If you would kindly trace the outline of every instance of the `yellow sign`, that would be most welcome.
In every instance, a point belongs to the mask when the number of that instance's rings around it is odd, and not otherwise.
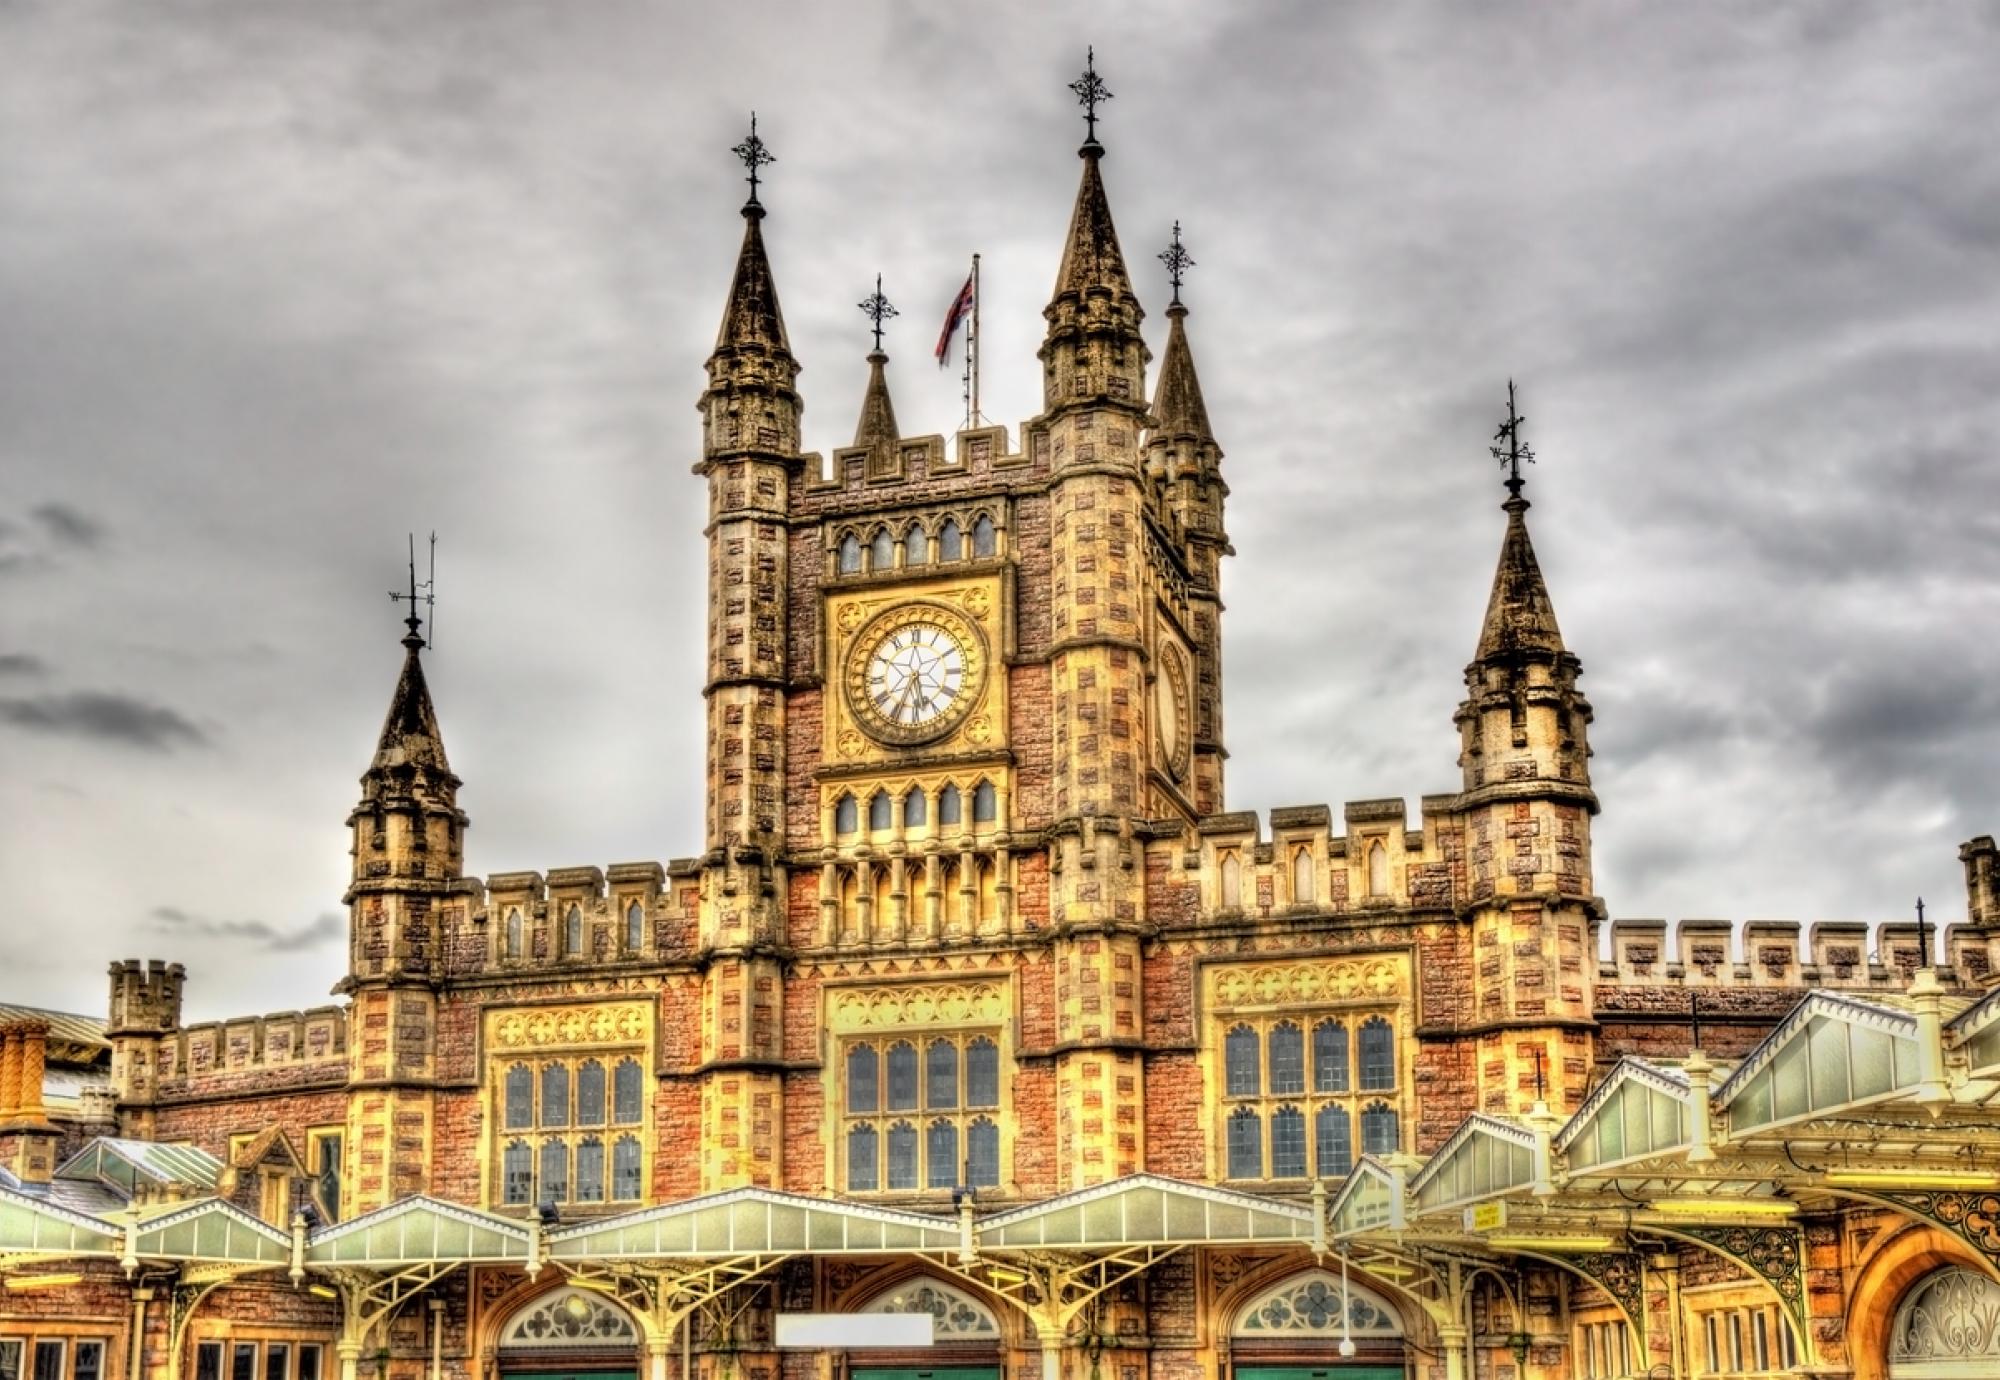
[[[1465,1210],[1465,1228],[1471,1232],[1487,1232],[1505,1227],[1507,1218],[1505,1200],[1475,1204]]]

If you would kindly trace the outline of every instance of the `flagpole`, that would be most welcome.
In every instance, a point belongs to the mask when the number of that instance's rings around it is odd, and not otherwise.
[[[979,332],[980,254],[974,253],[972,261],[972,321],[969,347],[971,362],[971,425],[978,425],[981,415],[979,403]]]

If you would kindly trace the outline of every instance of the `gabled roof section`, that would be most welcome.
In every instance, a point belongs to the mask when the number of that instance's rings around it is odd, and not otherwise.
[[[1972,1071],[2000,1070],[2000,986],[1954,1017],[1947,1025],[1947,1038],[1953,1047],[1966,1052]]]
[[[1732,1134],[1883,1097],[1914,1086],[1919,1077],[1918,1027],[1914,1014],[1903,1006],[1815,990],[1803,998],[1716,1090],[1713,1100],[1717,1109],[1727,1113]]]
[[[1284,1201],[1139,1173],[1000,1213],[979,1223],[974,1231],[982,1249],[1046,1247],[1117,1247],[1146,1244],[1235,1244],[1312,1239],[1314,1218],[1310,1209]]]
[[[291,1235],[265,1223],[226,1200],[213,1198],[161,1209],[145,1217],[137,1226],[134,1253],[142,1258],[282,1265],[290,1263]]]
[[[410,1197],[341,1224],[314,1233],[307,1244],[306,1260],[318,1265],[384,1266],[433,1260],[496,1262],[526,1261],[531,1233],[524,1223],[421,1195]]]
[[[547,1234],[547,1254],[551,1259],[688,1258],[809,1252],[886,1253],[958,1248],[961,1230],[955,1219],[758,1188],[741,1188],[562,1228]]]
[[[298,1173],[306,1172],[303,1163],[281,1126],[273,1124],[247,1142],[230,1157],[229,1166],[238,1171],[255,1168],[276,1152]]]
[[[1536,1135],[1529,1127],[1482,1113],[1471,1113],[1409,1184],[1419,1215],[1529,1187],[1535,1182]]]
[[[1680,1069],[1625,1055],[1555,1136],[1554,1147],[1567,1155],[1571,1170],[1587,1170],[1688,1145],[1690,1082]]]
[[[46,1256],[51,1257],[120,1256],[123,1245],[122,1233],[114,1224],[11,1189],[0,1188],[0,1256]]]
[[[55,1170],[56,1177],[100,1183],[129,1198],[143,1187],[174,1187],[209,1195],[217,1189],[225,1164],[220,1158],[192,1145],[96,1137]]]
[[[1373,1156],[1363,1156],[1354,1166],[1332,1199],[1328,1210],[1334,1237],[1346,1237],[1372,1230],[1398,1230],[1403,1224],[1402,1192],[1398,1176],[1385,1164]]]

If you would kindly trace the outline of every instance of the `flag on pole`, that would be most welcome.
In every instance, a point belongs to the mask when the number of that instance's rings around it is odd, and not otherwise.
[[[934,353],[941,369],[946,365],[953,336],[972,309],[974,298],[974,279],[970,274],[948,310]]]

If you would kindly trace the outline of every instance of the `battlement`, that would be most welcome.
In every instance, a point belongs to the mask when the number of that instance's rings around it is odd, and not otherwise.
[[[600,962],[681,954],[686,948],[685,931],[693,909],[693,887],[703,867],[699,858],[683,858],[664,863],[650,861],[554,868],[546,872],[516,871],[460,880],[459,890],[465,897],[475,967]],[[575,912],[575,932],[571,934],[570,913]]]
[[[951,438],[936,434],[899,438],[893,446],[845,446],[833,449],[830,463],[817,452],[805,455],[808,494],[865,493],[874,498],[901,485],[919,489],[942,480],[1027,468],[1039,462],[1045,469],[1049,453],[1046,432],[1037,426],[1026,429],[1027,445],[1019,452],[1009,452],[1005,426],[991,426],[963,430]]]
[[[179,1026],[186,972],[183,964],[151,959],[144,961],[129,959],[110,963],[107,1036],[135,1033],[161,1033]]]
[[[161,1045],[158,1068],[162,1080],[198,1078],[213,1074],[319,1066],[344,1070],[347,1050],[347,1014],[344,1008],[326,1005],[301,1012],[282,1012],[199,1023],[169,1033]]]
[[[1902,990],[1919,964],[1920,938],[1914,922],[1821,921],[1812,923],[1760,920],[1739,925],[1726,919],[1690,918],[1672,928],[1662,919],[1620,919],[1610,923],[1608,954],[1599,960],[1599,983],[1636,988],[1826,987],[1850,990]],[[1981,926],[1958,923],[1933,928],[1931,940],[1944,984],[1980,986],[1994,970],[1994,936]]]
[[[1409,829],[1407,804],[1401,797],[1348,802],[1342,808],[1342,832],[1336,834],[1332,809],[1324,804],[1274,807],[1264,817],[1250,810],[1205,816],[1190,830],[1171,821],[1156,824],[1152,839],[1172,850],[1174,866],[1194,875],[1202,890],[1201,910],[1212,913],[1301,910],[1449,909],[1454,904],[1451,859],[1458,840],[1438,827],[1446,812],[1432,807],[1453,797],[1426,797],[1423,828]]]

